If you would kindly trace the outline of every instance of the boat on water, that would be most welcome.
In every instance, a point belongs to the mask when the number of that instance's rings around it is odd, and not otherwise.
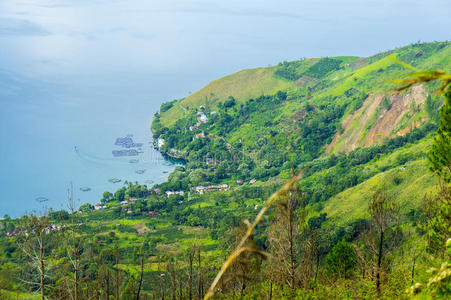
[[[84,186],[86,187],[80,187],[80,191],[87,192],[92,190],[90,189],[92,188],[88,187]]]
[[[142,169],[134,171],[138,174],[142,174],[147,170],[145,169]]]
[[[40,203],[45,202],[49,200],[48,198],[44,197],[40,196],[42,197],[37,197],[35,200]]]
[[[121,182],[121,179],[117,178],[112,178],[108,180],[108,181],[112,183],[116,183]]]
[[[140,161],[137,159],[132,159],[128,162],[131,163],[137,163]]]
[[[168,173],[168,171],[164,171],[161,173],[166,173],[164,174]]]

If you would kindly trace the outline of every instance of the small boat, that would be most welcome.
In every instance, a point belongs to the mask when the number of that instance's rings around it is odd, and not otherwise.
[[[164,171],[161,173],[166,173],[164,174],[168,173],[168,171]]]
[[[35,200],[40,203],[48,201],[48,198],[44,197],[40,196],[42,197],[37,197]]]
[[[86,187],[80,187],[80,191],[85,192],[91,191],[91,189],[92,188],[88,187],[84,186]]]
[[[137,159],[132,159],[128,162],[131,163],[137,163],[140,161]]]
[[[138,174],[142,174],[147,170],[145,169],[142,169],[134,171]]]
[[[116,183],[121,182],[121,179],[117,178],[112,178],[108,180],[108,181],[112,183]]]

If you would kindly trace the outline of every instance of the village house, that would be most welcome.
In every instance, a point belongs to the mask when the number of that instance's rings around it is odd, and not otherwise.
[[[101,210],[106,208],[106,206],[102,205],[104,206],[97,204],[95,206],[94,204],[94,209],[97,210]]]
[[[223,191],[227,191],[229,188],[230,187],[226,184],[222,184],[218,185],[202,186],[200,186],[194,187],[193,189],[197,192],[201,194],[208,191],[216,191],[220,190]]]
[[[149,211],[151,212],[147,212],[146,215],[147,217],[160,216],[161,216],[161,213],[159,212],[153,211]]]
[[[137,200],[137,198],[130,198],[126,201],[129,203],[131,203]]]
[[[7,237],[13,237],[20,233],[21,233],[19,229],[17,228],[16,227],[13,231],[9,232],[6,233]]]
[[[200,122],[205,123],[208,121],[208,116],[207,118],[206,114],[202,113],[198,119]]]
[[[182,191],[167,191],[165,192],[168,197],[172,195],[179,195],[183,196],[184,194],[184,192]]]
[[[197,138],[204,138],[205,136],[204,132],[203,132],[196,134],[193,139],[193,140]]]
[[[157,147],[160,148],[165,144],[165,140],[163,138],[159,138],[157,141]]]

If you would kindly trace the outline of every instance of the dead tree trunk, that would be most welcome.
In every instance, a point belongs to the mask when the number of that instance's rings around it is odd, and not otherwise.
[[[40,264],[40,283],[41,295],[41,299],[44,300],[45,298],[44,284],[45,272],[44,252],[44,246],[42,236],[42,230],[40,230],[40,240],[39,244],[40,244],[39,248],[40,252],[39,256]]]
[[[141,270],[139,283],[138,288],[136,299],[137,300],[139,300],[140,293],[143,281],[144,264],[144,256],[142,256],[141,259]]]

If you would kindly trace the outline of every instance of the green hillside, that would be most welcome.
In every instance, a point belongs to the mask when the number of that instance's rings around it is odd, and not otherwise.
[[[451,293],[450,265],[451,245],[447,248],[445,243],[450,234],[449,185],[445,179],[449,137],[446,132],[451,132],[450,75],[433,73],[448,85],[446,97],[436,92],[441,82],[421,82],[401,92],[394,91],[401,83],[393,81],[403,78],[413,71],[395,61],[402,61],[419,70],[451,70],[451,42],[414,44],[365,58],[350,56],[315,58],[281,63],[273,67],[245,70],[214,81],[188,97],[163,104],[151,124],[155,145],[171,161],[180,163],[163,183],[150,186],[125,181],[118,190],[104,193],[99,205],[82,204],[78,212],[52,211],[45,217],[0,220],[0,297],[35,297],[39,291],[35,283],[43,278],[48,299],[74,299],[74,290],[80,291],[80,299],[165,299],[202,299],[223,263],[238,245],[242,249],[216,286],[214,299],[367,299],[448,298]],[[440,182],[437,168],[431,170],[430,153],[437,154],[435,164],[445,165]],[[257,225],[244,243],[239,242],[258,215]],[[44,260],[47,267],[45,277],[40,273]],[[438,79],[426,72],[422,78]],[[274,199],[270,207],[266,207],[268,199]],[[265,214],[258,214],[263,207],[268,209]],[[45,249],[37,250],[45,239]],[[443,133],[437,138],[437,128]]]
[[[223,102],[231,96],[243,103],[246,99],[258,97],[265,94],[273,94],[279,90],[297,90],[297,86],[292,82],[274,75],[275,67],[268,68],[260,68],[243,70],[234,74],[213,81],[206,86],[183,99],[167,111],[161,113],[161,121],[163,125],[168,126],[174,124],[175,121],[183,116],[183,108],[188,109],[197,107],[201,105],[205,105],[211,108],[217,107],[217,102]]]
[[[245,70],[214,81],[201,90],[173,104],[169,110],[162,111],[159,117],[154,122],[154,126],[158,122],[164,127],[172,127],[177,120],[185,120],[195,113],[201,105],[205,106],[206,112],[215,111],[232,96],[238,104],[233,109],[238,112],[238,107],[251,99],[259,99],[262,95],[269,96],[275,95],[278,90],[284,92],[287,98],[281,103],[275,103],[270,118],[264,112],[250,116],[256,120],[267,119],[265,128],[249,119],[245,120],[224,138],[231,142],[241,140],[243,144],[252,143],[257,139],[267,137],[269,131],[286,132],[290,135],[297,129],[296,125],[309,107],[314,107],[317,111],[334,110],[338,114],[333,116],[334,135],[322,141],[331,144],[323,149],[327,152],[348,152],[358,147],[367,146],[382,142],[386,139],[405,134],[413,128],[423,125],[429,118],[438,116],[430,114],[437,110],[439,96],[430,92],[436,87],[429,85],[418,87],[412,91],[398,95],[391,90],[395,87],[394,78],[400,78],[411,71],[394,62],[396,58],[422,70],[437,69],[450,70],[451,48],[448,42],[441,43],[416,44],[366,58],[348,57],[323,58],[281,63],[275,67]],[[176,145],[177,150],[183,150],[184,145]],[[154,133],[159,136],[158,130],[154,127]],[[246,150],[253,150],[249,144]]]

